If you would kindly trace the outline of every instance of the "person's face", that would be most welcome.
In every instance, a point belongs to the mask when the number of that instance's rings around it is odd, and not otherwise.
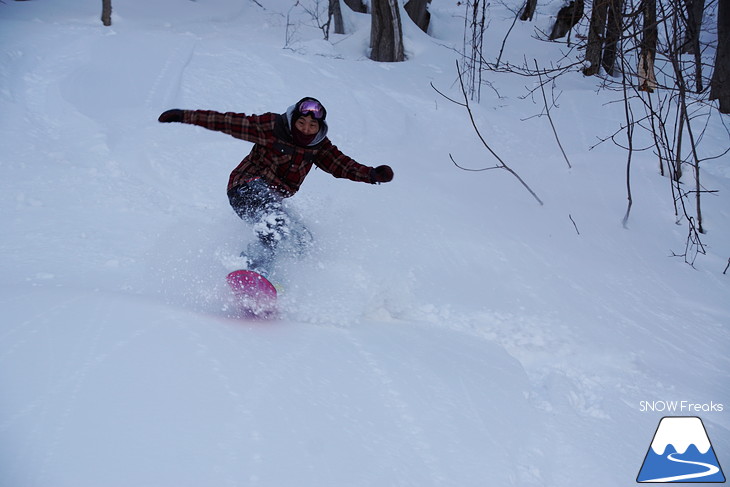
[[[295,123],[295,127],[303,134],[309,136],[317,134],[319,131],[319,122],[308,115],[298,118]]]

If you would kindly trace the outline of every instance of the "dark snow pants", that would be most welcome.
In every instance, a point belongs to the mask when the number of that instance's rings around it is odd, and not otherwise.
[[[296,255],[300,255],[307,251],[312,241],[311,235],[304,225],[295,218],[287,211],[283,202],[283,198],[262,179],[256,178],[232,189],[228,192],[229,202],[240,218],[252,224],[256,240],[252,242],[244,253],[248,260],[249,268],[265,275],[271,273],[276,256],[282,251]]]

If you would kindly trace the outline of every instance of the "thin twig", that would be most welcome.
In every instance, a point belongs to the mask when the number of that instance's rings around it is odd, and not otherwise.
[[[512,24],[503,38],[501,46],[498,57],[494,66],[498,68],[505,48],[506,42],[518,19],[520,14],[519,9],[513,20]]]
[[[498,164],[494,167],[479,169],[471,169],[471,171],[480,171],[492,169],[504,169],[514,176],[536,200],[540,205],[544,205],[544,203],[524,180],[511,168],[505,163],[502,159],[489,145],[484,138],[479,130],[469,103],[468,96],[465,88],[458,61],[456,61],[456,67],[464,102],[458,102],[445,95],[440,91],[431,83],[434,90],[445,98],[460,106],[465,107],[469,116],[472,125],[478,137],[484,146],[497,160]],[[461,168],[455,161],[453,157],[450,156],[455,165]]]
[[[633,152],[634,115],[630,105],[628,95],[627,84],[625,81],[622,85],[623,89],[623,94],[624,112],[626,119],[627,154],[626,171],[627,208],[622,221],[623,228],[627,228],[627,224],[629,219],[633,203],[631,183],[631,168]],[[621,70],[624,72],[624,78],[626,77],[625,70]],[[626,59],[622,57],[622,64]]]
[[[580,234],[580,233],[578,229],[577,225],[573,218],[571,214],[569,214],[569,218],[573,224],[576,231],[579,236]]]
[[[495,166],[483,168],[474,169],[472,168],[467,168],[460,165],[454,159],[452,154],[449,154],[450,159],[451,159],[453,164],[458,168],[465,171],[474,172],[479,172],[496,169],[503,169],[503,167],[501,166]]]
[[[558,145],[569,168],[573,168],[572,167],[569,160],[562,146],[561,142],[550,114],[550,111],[545,93],[544,86],[542,80],[540,71],[538,65],[537,60],[535,60],[535,66],[541,90],[545,108],[547,117],[549,121]]]

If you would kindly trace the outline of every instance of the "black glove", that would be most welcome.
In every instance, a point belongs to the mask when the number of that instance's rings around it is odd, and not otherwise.
[[[174,122],[183,122],[183,110],[177,109],[172,109],[164,112],[159,116],[158,121],[163,123]]]
[[[394,175],[393,171],[388,165],[382,165],[375,168],[371,169],[370,174],[370,180],[372,184],[383,183],[392,181]]]

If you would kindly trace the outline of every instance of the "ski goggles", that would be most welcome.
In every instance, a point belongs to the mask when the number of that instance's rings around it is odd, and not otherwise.
[[[325,118],[326,112],[324,108],[318,101],[314,100],[305,100],[298,105],[297,111],[303,116],[310,115],[316,120],[320,121]]]

